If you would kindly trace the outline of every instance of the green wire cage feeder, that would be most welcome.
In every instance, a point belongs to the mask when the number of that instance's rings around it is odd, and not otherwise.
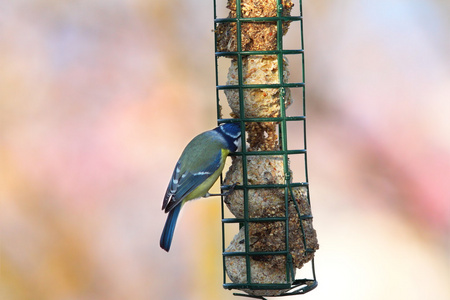
[[[314,265],[314,254],[318,247],[316,233],[312,224],[307,170],[304,66],[302,5],[300,0],[295,10],[293,0],[214,0],[214,12],[217,112],[218,123],[240,122],[242,126],[242,151],[234,153],[230,167],[221,183],[226,187],[237,183],[235,190],[222,198],[223,288],[240,290],[246,293],[234,294],[262,299],[268,296],[281,296],[303,294],[317,287]],[[297,35],[298,47],[293,49],[284,41],[290,32]],[[303,181],[295,182],[292,169],[298,165],[305,172],[296,174]],[[222,66],[228,67],[226,82],[222,82]],[[306,271],[311,278],[295,279]],[[224,109],[229,109],[230,118],[223,117]],[[218,9],[226,15],[218,18]],[[290,61],[296,61],[294,68],[290,67]],[[234,238],[227,238],[230,233],[235,234]],[[305,264],[311,264],[311,271],[307,268]]]

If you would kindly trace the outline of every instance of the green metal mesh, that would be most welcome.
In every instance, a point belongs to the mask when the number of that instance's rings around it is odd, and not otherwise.
[[[299,16],[283,16],[283,0],[275,0],[278,8],[276,16],[268,17],[241,17],[241,0],[236,0],[236,18],[217,18],[217,2],[224,6],[227,0],[214,0],[214,26],[216,33],[215,38],[216,82],[217,116],[218,123],[240,122],[242,126],[242,151],[234,153],[234,157],[242,157],[242,181],[234,188],[243,192],[244,210],[243,218],[225,218],[226,207],[222,198],[223,282],[223,288],[245,290],[248,294],[234,294],[244,296],[264,299],[264,293],[253,293],[248,291],[280,290],[279,296],[303,294],[315,288],[317,284],[313,259],[302,268],[302,272],[311,264],[310,279],[295,279],[295,269],[289,246],[289,202],[294,202],[295,210],[299,217],[305,254],[312,253],[316,250],[308,248],[302,221],[312,219],[312,214],[302,214],[293,189],[300,187],[305,187],[308,206],[310,203],[307,164],[306,138],[305,95],[305,76],[303,42],[303,23],[302,4],[301,0],[297,4],[299,8]],[[281,251],[264,251],[254,252],[250,251],[249,223],[283,222],[285,230],[285,249]],[[249,214],[249,191],[256,189],[283,189],[285,198],[285,216],[276,217],[252,218]],[[249,184],[247,176],[247,158],[256,156],[282,157],[285,182],[281,184]],[[254,55],[276,55],[278,64],[278,83],[264,84],[244,84],[243,60]],[[247,117],[244,102],[245,90],[268,88],[279,90],[279,115],[270,117]],[[276,48],[266,51],[243,50],[242,43],[242,27],[246,24],[256,24],[263,22],[276,24]],[[250,258],[262,258],[269,256],[285,256],[286,272],[284,282],[276,283],[258,283],[252,282],[252,272]],[[245,130],[245,125],[263,122],[276,122],[278,132],[277,149],[258,151],[249,151],[246,141],[248,136]],[[245,228],[245,252],[226,252],[225,234],[228,226],[239,223],[239,228]],[[246,264],[246,281],[237,283],[230,282],[226,272],[226,258],[232,256],[244,257]],[[218,48],[218,28],[225,22],[236,26],[236,51],[224,51]],[[301,70],[303,82],[285,82],[283,59],[284,55],[292,55],[301,56]],[[232,58],[236,59],[238,76],[237,84],[220,84],[219,59]],[[235,118],[223,118],[222,113],[222,102],[224,97],[221,91],[237,89],[239,97],[239,115],[235,114]],[[283,25],[288,22],[291,29],[294,25],[299,27],[300,49],[283,49]],[[301,98],[294,101],[301,101],[301,113],[293,116],[286,114],[286,97],[287,89],[300,89]],[[291,122],[303,123],[302,136],[290,136],[291,139],[302,139],[304,148],[292,149],[288,147],[288,127]],[[304,182],[292,182],[293,177],[289,168],[289,159],[293,156],[302,156],[304,168]],[[300,72],[299,69],[291,72]]]

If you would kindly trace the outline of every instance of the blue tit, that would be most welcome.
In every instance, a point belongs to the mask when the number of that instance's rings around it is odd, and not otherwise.
[[[188,201],[198,198],[211,196],[208,191],[216,181],[222,172],[228,154],[236,151],[240,142],[241,131],[241,127],[239,123],[227,123],[219,126],[214,129],[202,133],[195,137],[186,147],[182,153],[176,165],[164,197],[162,208],[168,215],[160,240],[160,247],[168,252],[170,248],[177,219],[182,206]]]

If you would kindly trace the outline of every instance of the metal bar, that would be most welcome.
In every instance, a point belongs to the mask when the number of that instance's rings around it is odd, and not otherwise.
[[[280,117],[273,117],[271,118],[245,118],[240,121],[242,121],[247,123],[250,122],[279,122],[283,119]],[[301,121],[305,120],[305,117],[303,116],[288,116],[286,117],[285,117],[287,121]],[[235,119],[219,119],[218,122],[221,123],[229,123],[234,122],[237,120]]]
[[[217,119],[219,123],[235,122],[237,120],[221,116],[219,99],[220,91],[237,90],[239,97],[239,110],[238,122],[242,124],[241,140],[243,149],[230,155],[242,160],[242,183],[234,188],[243,193],[244,210],[243,216],[239,218],[225,218],[224,211],[225,207],[222,200],[222,241],[223,263],[224,270],[223,275],[224,288],[231,289],[241,289],[260,290],[281,289],[290,291],[280,294],[283,296],[288,295],[303,294],[315,288],[317,284],[313,261],[312,259],[313,279],[295,280],[293,261],[289,241],[290,221],[289,209],[293,203],[300,222],[305,254],[316,251],[307,247],[303,222],[312,219],[312,214],[309,213],[302,215],[293,191],[294,188],[305,187],[308,205],[310,204],[308,171],[307,167],[306,132],[305,81],[305,67],[303,32],[303,13],[301,0],[299,0],[300,10],[300,16],[283,16],[283,5],[282,0],[277,0],[277,17],[242,17],[241,0],[236,0],[236,18],[217,18],[216,0],[214,0],[215,57],[216,77]],[[283,160],[283,171],[285,175],[285,180],[283,184],[249,184],[247,176],[248,156],[281,156]],[[249,233],[250,224],[258,222],[284,222],[285,246],[283,251],[265,251],[252,252]],[[255,218],[249,216],[249,191],[253,189],[284,189],[284,216]],[[246,116],[245,107],[244,91],[250,89],[279,89],[280,116],[259,118]],[[252,256],[282,255],[286,257],[286,283],[276,283],[272,284],[252,283],[252,270],[250,262]],[[251,55],[276,56],[278,68],[278,83],[270,84],[244,84],[244,61]],[[270,122],[278,125],[278,141],[279,149],[267,151],[247,151],[245,124],[253,123]],[[249,51],[243,51],[242,41],[243,37],[242,29],[243,24],[265,23],[272,27],[276,23],[276,50],[255,51],[246,46]],[[243,228],[245,244],[244,252],[225,252],[225,225],[238,223]],[[245,258],[246,283],[226,283],[227,278],[225,270],[226,259],[238,256]],[[236,61],[238,77],[237,84],[231,85],[219,85],[218,78],[218,61],[220,57],[231,58]],[[237,24],[228,28],[236,28],[236,51],[217,51],[217,34],[218,24],[228,24]],[[285,55],[301,55],[302,69],[302,82],[285,82],[283,59]],[[303,135],[304,149],[288,149],[288,142],[287,137],[288,123],[293,121],[303,121]],[[283,50],[283,26],[295,24],[300,26],[301,49]],[[301,102],[303,111],[301,116],[286,116],[286,94],[288,89],[302,88],[302,99],[296,99]],[[292,182],[289,166],[289,155],[304,155],[305,169],[305,182]],[[265,299],[264,297],[240,294],[235,295],[252,297],[258,299]]]
[[[294,87],[292,88],[299,87],[304,87],[304,83],[287,83],[279,84],[281,83],[275,84],[246,84],[240,83],[237,85],[218,85],[216,88],[220,90],[233,89],[238,89],[253,88],[251,89],[258,88],[260,89],[265,88],[273,88],[290,87]]]
[[[219,52],[215,52],[216,57],[217,56],[227,56],[227,57],[240,54],[251,55],[276,55],[280,53],[292,55],[299,54],[303,54],[304,51],[300,49],[287,49],[285,50],[275,50],[255,51],[247,51]]]
[[[301,21],[303,17],[299,16],[280,16],[278,17],[262,17],[242,18],[215,18],[214,21],[216,23],[223,23],[244,22],[255,22],[253,23],[262,22],[274,22],[278,21],[287,22]]]

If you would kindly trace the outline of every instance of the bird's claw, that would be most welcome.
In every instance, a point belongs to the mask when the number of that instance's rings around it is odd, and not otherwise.
[[[223,190],[227,190],[228,191],[220,194],[213,194],[207,193],[204,197],[219,196],[227,196],[234,192],[235,188],[238,184],[240,184],[241,183],[237,182],[231,185],[227,185],[221,186],[222,191]]]
[[[227,190],[227,192],[220,194],[223,196],[227,196],[234,192],[235,188],[238,184],[239,184],[241,183],[237,182],[235,183],[230,186],[222,186],[221,189],[223,190]]]

